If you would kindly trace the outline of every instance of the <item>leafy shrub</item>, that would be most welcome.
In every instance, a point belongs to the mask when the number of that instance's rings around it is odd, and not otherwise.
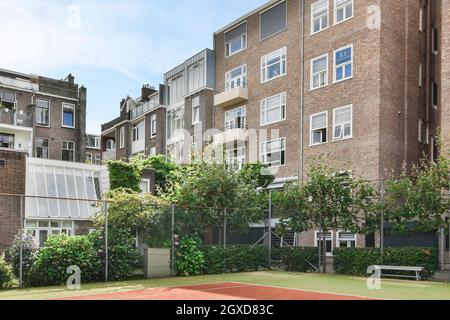
[[[423,278],[428,279],[432,278],[435,273],[439,268],[439,257],[437,249],[425,248],[385,248],[383,258],[383,265],[402,266],[424,267]],[[381,264],[380,249],[366,248],[340,248],[334,250],[334,269],[336,273],[341,274],[363,276],[367,276],[367,268],[372,265],[377,265]]]
[[[268,248],[263,246],[249,247],[232,246],[226,248],[215,246],[207,247],[202,248],[205,257],[205,261],[203,269],[203,273],[208,274],[218,274],[226,272],[237,272],[256,271],[262,269],[269,269],[268,260]]]
[[[282,248],[274,249],[273,256],[274,259],[278,258],[281,262],[281,267],[287,271],[294,272],[304,272],[315,271],[313,266],[318,267],[318,249],[311,247],[295,247],[291,248],[287,247]]]
[[[120,280],[125,280],[129,278],[135,269],[142,264],[142,259],[136,247],[134,236],[129,231],[122,229],[110,229],[108,235],[108,279],[117,281]],[[100,271],[102,280],[104,278],[105,264],[105,240],[102,233],[96,232],[89,235],[89,236],[94,244],[94,247],[101,261],[102,266]]]
[[[14,278],[13,273],[10,266],[6,263],[3,257],[4,256],[0,256],[0,290],[3,289],[8,288],[11,284]]]
[[[99,280],[101,269],[101,261],[96,251],[91,236],[85,236],[69,237],[66,235],[50,236],[44,246],[40,249],[35,263],[31,269],[26,284],[33,286],[39,286],[56,285],[65,283],[68,277],[67,270],[68,266],[77,265],[81,270],[81,281],[86,283]]]
[[[198,237],[186,237],[181,240],[178,249],[176,252],[175,267],[178,274],[187,276],[192,275],[197,275],[202,274],[203,269],[205,261],[204,254],[199,248],[202,242]]]
[[[22,265],[23,277],[26,278],[28,273],[30,269],[34,263],[37,257],[39,246],[37,242],[34,237],[27,233],[22,235],[22,261],[23,261]],[[9,250],[5,254],[5,262],[12,266],[13,272],[16,278],[20,278],[20,235],[16,235],[12,244]]]

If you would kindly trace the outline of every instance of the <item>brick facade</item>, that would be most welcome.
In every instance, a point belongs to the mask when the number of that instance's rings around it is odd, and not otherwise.
[[[25,194],[26,166],[26,154],[22,152],[0,149],[0,194],[5,194],[18,195]],[[14,237],[19,232],[21,224],[20,219],[21,200],[20,197],[14,196],[0,196],[0,253],[3,252],[10,247]]]

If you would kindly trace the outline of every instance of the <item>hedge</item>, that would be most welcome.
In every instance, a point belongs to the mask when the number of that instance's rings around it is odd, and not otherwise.
[[[292,272],[306,272],[317,271],[313,266],[318,267],[318,249],[313,247],[285,247],[283,248],[273,249],[273,253],[272,258],[277,259],[281,261],[281,266],[284,270]]]
[[[439,268],[439,257],[438,250],[433,248],[385,248],[382,265],[424,267],[423,279],[431,279],[435,273]],[[342,274],[360,276],[368,276],[367,272],[367,268],[372,265],[381,265],[380,249],[368,248],[338,248],[334,250],[334,259],[333,263],[334,271],[338,274]]]
[[[210,247],[205,247],[201,248],[204,254],[204,259],[203,274],[218,274],[230,272],[237,272],[256,271],[269,268],[268,261],[268,248],[263,246],[249,247],[231,246],[226,248],[214,246]]]

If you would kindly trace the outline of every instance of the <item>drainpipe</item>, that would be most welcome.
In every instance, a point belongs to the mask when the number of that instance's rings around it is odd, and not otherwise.
[[[304,179],[304,45],[305,41],[304,36],[304,0],[300,0],[300,11],[301,9],[300,15],[301,25],[300,46],[301,44],[300,53],[300,61],[301,59],[300,73],[301,77],[300,78],[300,133],[301,131],[300,145],[301,155],[299,171],[299,178]]]
[[[432,49],[432,29],[433,25],[432,21],[432,0],[427,0],[427,25],[426,48],[426,67],[427,71],[426,76],[426,90],[425,94],[426,98],[426,122],[429,128],[430,121],[431,95],[431,81],[432,71],[432,57],[431,53]]]

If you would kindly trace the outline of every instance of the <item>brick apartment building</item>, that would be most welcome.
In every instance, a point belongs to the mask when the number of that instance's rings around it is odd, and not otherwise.
[[[386,178],[389,171],[400,172],[403,163],[414,164],[425,153],[432,161],[438,154],[436,139],[440,127],[445,150],[449,149],[450,105],[450,3],[446,1],[422,0],[389,1],[367,0],[328,0],[280,1],[271,1],[222,28],[214,34],[214,48],[216,57],[215,128],[227,130],[234,129],[257,130],[259,137],[256,145],[250,143],[251,133],[226,144],[227,154],[238,162],[260,160],[275,169],[278,186],[289,180],[307,177],[309,160],[325,152],[342,171],[362,178],[374,180]],[[364,246],[366,238],[342,232],[326,235],[331,254],[333,246],[346,245]],[[318,231],[302,234],[299,238],[299,245],[313,245],[318,239]]]
[[[101,137],[100,135],[92,134],[87,134],[86,137],[86,146],[85,151],[86,157],[86,163],[89,164],[102,165],[102,156],[101,141]]]
[[[69,201],[53,198],[65,198],[97,200],[108,187],[107,175],[101,167],[84,163],[90,160],[101,162],[101,158],[96,157],[98,146],[92,136],[86,137],[86,121],[87,91],[85,87],[79,87],[72,75],[60,80],[34,75],[28,75],[12,71],[0,70],[0,219],[0,251],[7,249],[20,228],[21,222],[21,207],[24,219],[22,222],[26,230],[34,235],[42,245],[49,235],[63,233],[71,235],[85,233],[89,230],[89,220],[97,211],[95,201]],[[90,159],[86,159],[86,150],[88,146],[91,155]],[[22,203],[19,195],[26,195]]]

